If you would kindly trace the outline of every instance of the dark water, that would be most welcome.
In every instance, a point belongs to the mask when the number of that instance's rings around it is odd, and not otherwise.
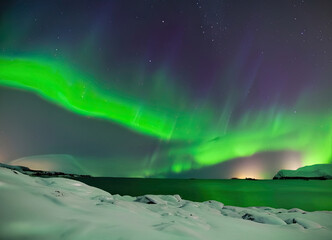
[[[248,206],[268,206],[276,208],[300,208],[308,211],[323,210],[328,210],[332,211],[332,180],[258,180],[254,181],[246,180],[208,180],[170,179],[146,179],[124,178],[94,177],[89,178],[79,178],[75,179],[87,184],[104,190],[112,194],[136,196],[147,194],[178,194],[184,199],[201,202],[208,200],[216,200],[228,205],[247,207]]]

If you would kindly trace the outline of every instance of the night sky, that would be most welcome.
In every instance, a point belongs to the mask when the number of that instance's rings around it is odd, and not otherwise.
[[[292,169],[311,164],[332,162],[332,1],[251,0],[207,1],[172,0],[158,1],[99,1],[0,1],[0,162],[10,163],[50,170],[73,171],[97,176],[215,178],[244,177],[269,178],[280,168]]]

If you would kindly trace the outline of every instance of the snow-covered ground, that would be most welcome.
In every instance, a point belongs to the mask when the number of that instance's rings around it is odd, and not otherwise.
[[[149,195],[138,197],[112,195],[99,189],[88,186],[80,182],[63,178],[46,178],[32,177],[10,169],[0,168],[0,239],[68,239],[72,240],[127,239],[159,239],[191,239],[225,239],[229,240],[236,239],[240,240],[263,239],[277,240],[284,239],[311,239],[328,240],[332,239],[332,212],[306,212],[299,209],[275,209],[267,207],[258,207],[246,208],[227,206],[215,201],[209,201],[201,203],[184,200],[177,195],[173,196],[163,196]]]
[[[316,179],[314,178],[320,179],[318,178],[327,179],[332,179],[332,164],[315,164],[317,165],[306,166],[299,168],[296,170],[280,170],[274,177],[274,179],[301,178],[306,178],[310,179],[311,178]]]

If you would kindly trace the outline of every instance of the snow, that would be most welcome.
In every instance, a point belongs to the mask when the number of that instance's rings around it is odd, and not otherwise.
[[[306,212],[300,209],[276,209],[268,207],[253,207],[247,208],[228,206],[216,201],[196,202],[184,200],[178,195],[148,195],[137,197],[113,195],[80,182],[63,178],[46,178],[32,177],[13,170],[0,167],[0,239],[68,239],[72,240],[127,239],[155,239],[168,240],[173,239],[184,240],[200,239],[204,240],[215,239],[244,239],[248,240],[265,239],[277,240],[284,239],[314,239],[327,240],[332,238],[332,212],[325,211],[315,212]]]
[[[312,221],[298,217],[294,218],[291,218],[286,220],[287,225],[288,224],[297,223],[306,229],[309,229],[322,228],[322,226]]]
[[[62,172],[66,172],[74,174],[85,175],[88,173],[85,171],[77,159],[70,155],[62,154],[50,154],[48,155],[43,155],[31,156],[18,159],[9,162],[10,165],[16,165],[25,166],[31,169],[35,169],[45,171]]]
[[[315,165],[307,166],[299,168],[296,170],[280,170],[274,177],[274,179],[291,178],[304,178],[311,179],[309,178],[316,179],[314,178],[319,179],[319,178],[326,179],[332,179],[332,164],[317,164]]]
[[[9,169],[14,170],[14,173],[18,173],[18,172],[31,176],[50,177],[89,177],[89,175],[80,175],[76,174],[59,172],[53,171],[35,170],[33,170],[25,166],[10,165],[2,163],[0,163],[0,167]]]

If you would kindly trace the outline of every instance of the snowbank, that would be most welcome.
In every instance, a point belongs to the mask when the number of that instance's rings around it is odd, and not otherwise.
[[[42,178],[25,175],[17,171],[0,167],[0,239],[68,239],[73,240],[132,239],[185,240],[200,239],[204,240],[215,239],[244,239],[248,240],[267,239],[273,240],[288,239],[314,239],[327,240],[332,238],[332,212],[308,212],[298,209],[275,209],[267,207],[257,207],[245,208],[226,206],[217,201],[195,202],[184,200],[178,195],[148,195],[136,197],[113,195],[96,188],[91,187],[80,182],[63,178]]]
[[[315,165],[307,166],[299,168],[296,170],[281,170],[275,175],[273,179],[332,179],[332,164],[319,164]]]

